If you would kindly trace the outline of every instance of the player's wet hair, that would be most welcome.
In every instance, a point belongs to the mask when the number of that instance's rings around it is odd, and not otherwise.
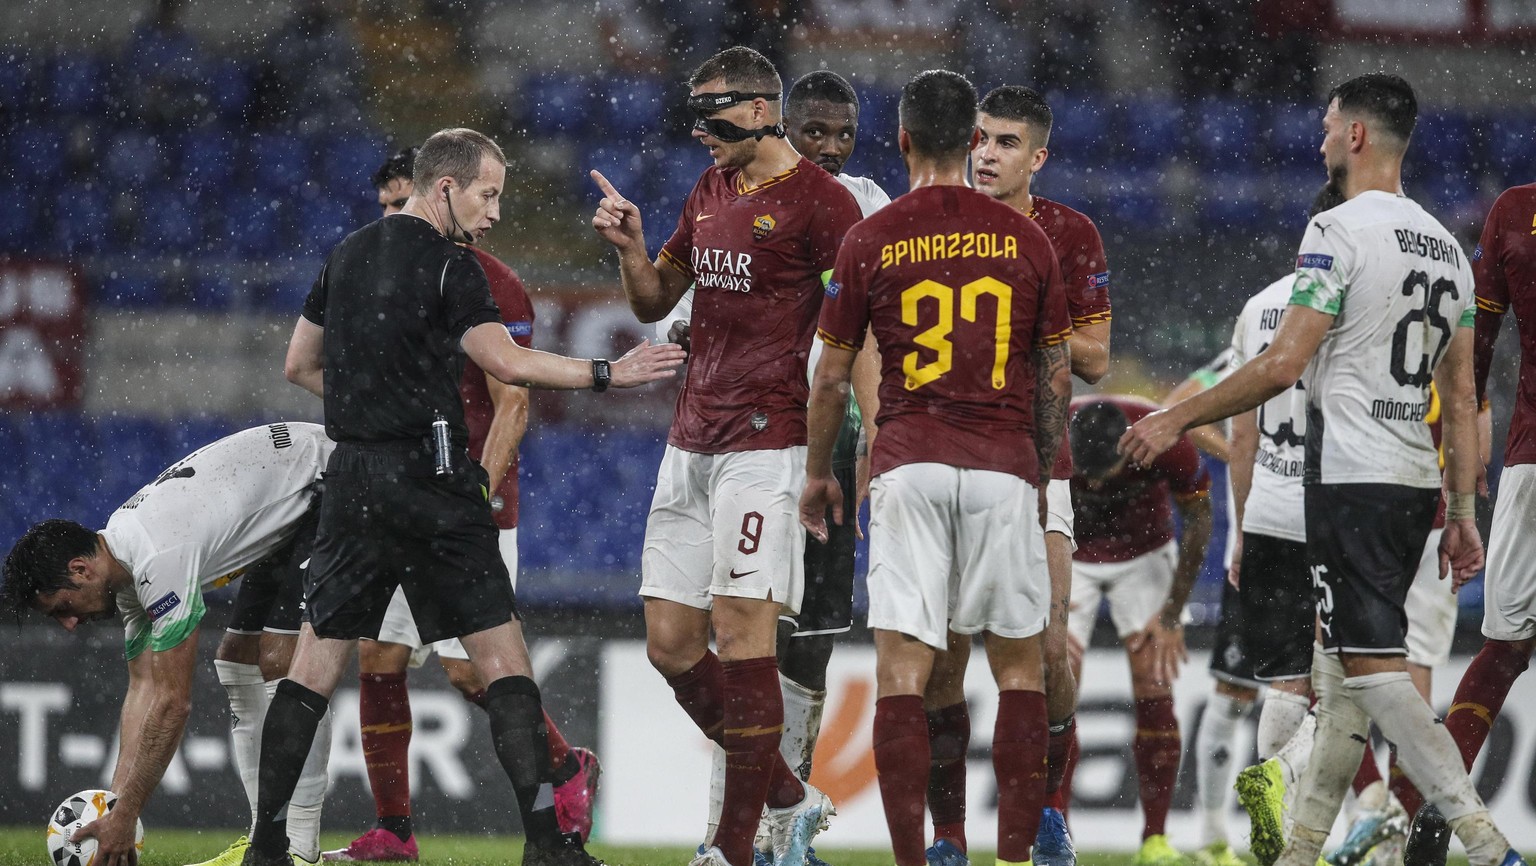
[[[1126,416],[1120,407],[1109,401],[1099,401],[1086,404],[1073,413],[1070,422],[1070,439],[1072,458],[1077,472],[1090,478],[1103,477],[1121,458],[1118,449],[1118,442],[1129,426]]]
[[[982,98],[979,107],[981,113],[1003,120],[1027,123],[1039,140],[1030,143],[1035,147],[1047,147],[1053,123],[1053,115],[1049,106],[1038,92],[1031,88],[1018,85],[1005,85],[993,89]]]
[[[419,147],[411,146],[393,154],[376,170],[372,177],[372,184],[375,189],[381,189],[387,186],[394,180],[405,180],[414,182],[414,163]]]
[[[1329,183],[1320,188],[1309,209],[1309,217],[1315,217],[1319,214],[1339,206],[1346,200],[1337,185]]]
[[[952,71],[935,69],[919,73],[903,86],[898,109],[900,125],[908,134],[913,152],[932,158],[963,156],[969,149],[975,129],[976,111],[976,89],[965,77]]]
[[[858,102],[856,93],[848,81],[836,73],[825,70],[817,70],[802,76],[791,85],[785,100],[785,113],[789,114],[805,102],[821,101],[837,105],[853,105],[857,116]]]
[[[480,176],[482,160],[488,155],[504,165],[506,161],[503,151],[491,138],[475,130],[464,128],[451,128],[437,131],[419,147],[415,155],[412,177],[414,186],[421,190],[427,190],[440,177],[450,177],[462,187],[467,187]]]
[[[1328,95],[1328,103],[1338,100],[1340,112],[1347,114],[1358,113],[1367,115],[1378,122],[1381,130],[1398,139],[1406,146],[1415,127],[1417,116],[1417,100],[1412,86],[1402,77],[1386,73],[1369,73],[1349,80],[1333,88]]]
[[[0,585],[0,605],[18,615],[31,608],[39,595],[75,587],[75,581],[69,576],[68,563],[78,557],[91,557],[97,552],[98,540],[96,532],[76,522],[60,519],[49,519],[34,525],[15,544],[6,558],[3,569],[3,581]]]
[[[723,80],[727,90],[760,93],[782,93],[783,87],[781,78],[770,60],[758,51],[744,46],[736,46],[724,50],[711,57],[694,70],[688,81],[690,89],[714,80]]]

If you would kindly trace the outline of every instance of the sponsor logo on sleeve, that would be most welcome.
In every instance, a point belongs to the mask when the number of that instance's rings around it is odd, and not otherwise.
[[[532,321],[513,321],[504,323],[509,333],[513,337],[526,337],[531,336],[533,327]]]
[[[1303,254],[1297,257],[1297,269],[1308,269],[1331,270],[1333,265],[1333,257],[1330,255],[1312,253],[1314,254]]]
[[[148,609],[149,618],[153,621],[157,621],[181,604],[181,600],[176,592],[172,591],[166,594],[151,604]]]
[[[1483,256],[1483,247],[1479,244],[1474,249],[1472,257],[1472,262],[1480,261]]]
[[[1108,271],[1090,275],[1087,279],[1088,289],[1103,289],[1108,287],[1110,282],[1110,275]]]
[[[825,295],[829,298],[836,298],[840,293],[842,289],[841,283],[834,279],[828,282],[825,289]]]

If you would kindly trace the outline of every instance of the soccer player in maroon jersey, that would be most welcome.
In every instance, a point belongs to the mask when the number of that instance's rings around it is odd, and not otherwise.
[[[1171,693],[1179,662],[1186,658],[1180,617],[1205,557],[1211,531],[1209,480],[1187,435],[1148,465],[1133,464],[1116,452],[1118,441],[1131,424],[1160,408],[1152,402],[1123,396],[1093,396],[1073,400],[1070,438],[1076,542],[1068,629],[1078,645],[1087,645],[1103,598],[1108,598],[1113,622],[1129,658],[1137,727],[1132,747],[1138,772],[1139,795],[1144,814],[1143,843],[1136,864],[1172,864],[1184,860],[1168,843],[1164,833],[1181,755],[1179,728]],[[1182,529],[1175,543],[1173,508],[1178,511]],[[1074,658],[1074,675],[1081,680],[1081,656]]]
[[[735,46],[709,59],[691,75],[689,105],[698,117],[693,134],[715,161],[698,181],[657,260],[649,260],[639,211],[596,171],[592,175],[604,194],[592,227],[617,248],[625,296],[641,322],[654,322],[672,310],[691,282],[694,286],[690,358],[648,520],[641,570],[649,657],[692,720],[728,753],[721,823],[695,863],[749,866],[763,805],[777,863],[798,866],[812,837],[834,812],[826,796],[798,779],[778,751],[783,712],[775,652],[778,613],[798,610],[803,591],[805,535],[796,518],[796,502],[805,466],[807,358],[825,283],[846,230],[862,217],[855,199],[836,179],[798,154],[786,140],[779,103],[783,84],[771,62],[752,49]],[[708,649],[712,626],[719,655]]]
[[[1486,400],[1487,381],[1503,316],[1513,306],[1521,343],[1519,383],[1490,534],[1484,592],[1485,614],[1483,628],[1486,641],[1462,678],[1444,723],[1458,747],[1467,770],[1471,768],[1516,678],[1527,669],[1536,641],[1536,555],[1530,528],[1536,509],[1536,183],[1507,189],[1494,203],[1472,258],[1476,304],[1474,375],[1480,405]],[[1426,844],[1429,836],[1448,834],[1443,820],[1421,811],[1408,844],[1409,849]]]
[[[419,856],[411,821],[408,749],[412,734],[412,718],[405,676],[414,652],[435,648],[449,681],[470,701],[483,707],[485,689],[458,639],[422,647],[403,592],[397,589],[377,639],[359,643],[359,707],[362,745],[378,818],[378,825],[343,848],[322,853],[327,861],[414,861]],[[469,434],[469,453],[486,467],[503,555],[515,585],[517,575],[518,449],[528,421],[528,389],[500,383],[469,360],[459,387]],[[552,719],[545,715],[551,762],[555,770],[557,815],[563,831],[590,835],[592,808],[600,767],[589,749],[569,747]],[[534,310],[519,277],[510,267],[480,248],[472,248],[488,278],[492,295],[513,340],[531,349]],[[392,155],[372,177],[384,217],[399,212],[414,191],[412,175],[416,147]]]
[[[1072,373],[1090,385],[1107,372],[1110,338],[1109,273],[1102,240],[1092,220],[1075,210],[1031,193],[1033,176],[1045,165],[1053,119],[1049,106],[1036,91],[1023,86],[1003,86],[988,92],[979,106],[977,122],[980,136],[972,155],[971,179],[976,189],[1023,212],[1046,232],[1057,254],[1074,329],[1070,340]],[[1045,636],[1046,686],[1050,724],[1047,785],[1048,797],[1034,853],[1036,866],[1069,866],[1076,860],[1064,818],[1070,795],[1070,766],[1076,762],[1077,738],[1074,717],[1078,694],[1068,658],[1067,614],[1072,570],[1071,461],[1049,483],[1045,543],[1052,584],[1052,612]],[[928,799],[934,826],[933,858],[943,866],[961,866],[967,846],[965,835],[965,776],[970,724],[962,683],[972,644],[969,635],[951,635],[949,650],[938,658],[925,696],[934,760]]]
[[[873,738],[879,784],[897,866],[925,865],[923,814],[931,756],[923,696],[936,656],[946,648],[949,633],[982,634],[1000,694],[992,751],[999,792],[998,862],[1028,862],[1042,812],[1047,728],[1041,643],[1051,594],[1044,547],[1045,487],[1061,440],[1070,390],[1069,319],[1059,266],[1046,234],[1019,211],[966,187],[966,155],[975,141],[974,88],[959,74],[936,69],[916,76],[902,89],[899,140],[913,189],[848,232],[822,309],[820,335],[826,349],[817,367],[810,410],[811,442],[800,521],[824,539],[827,505],[843,520],[842,494],[832,472],[831,455],[856,354],[872,328],[881,359],[878,435],[873,445],[869,624],[876,637],[878,693]]]

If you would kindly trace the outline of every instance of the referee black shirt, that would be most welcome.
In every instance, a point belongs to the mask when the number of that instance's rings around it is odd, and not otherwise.
[[[469,441],[458,388],[466,358],[459,342],[468,330],[482,323],[503,321],[482,268],[472,251],[447,239],[425,220],[408,214],[390,214],[349,235],[333,250],[305,302],[302,316],[323,329],[325,433],[336,443],[419,442],[429,434],[437,412],[449,422],[452,441],[461,445]]]

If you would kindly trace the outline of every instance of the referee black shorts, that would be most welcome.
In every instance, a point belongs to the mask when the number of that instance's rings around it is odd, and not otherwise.
[[[1243,612],[1238,590],[1223,578],[1222,583],[1223,589],[1219,619],[1209,669],[1213,678],[1234,685],[1257,689],[1263,684],[1255,678],[1252,658],[1246,650],[1246,632]]]
[[[499,536],[488,500],[488,475],[463,449],[457,449],[454,472],[443,476],[434,475],[431,454],[425,444],[363,445],[340,443],[328,463],[313,557],[306,588],[309,621],[318,636],[339,639],[376,638],[395,586],[402,586],[423,644],[471,634],[504,624],[516,615],[510,579],[498,545]]]
[[[1325,650],[1359,654],[1406,655],[1407,620],[1404,607],[1407,592],[1416,574],[1434,518],[1440,494],[1439,489],[1374,483],[1370,484],[1315,484],[1305,487],[1308,562],[1313,571],[1318,616]]]
[[[226,631],[236,634],[255,635],[264,631],[280,634],[297,635],[303,620],[304,574],[311,556],[318,517],[318,501],[299,522],[293,537],[275,552],[247,569],[241,578],[232,616]]]
[[[1245,646],[1256,680],[1271,681],[1309,677],[1311,672],[1316,610],[1305,542],[1292,541],[1272,536],[1244,532],[1239,593],[1244,623]]]
[[[795,615],[782,614],[780,619],[794,624],[794,637],[845,633],[851,629],[857,529],[855,465],[834,466],[834,475],[842,491],[844,502],[844,521],[841,526],[834,523],[830,509],[827,514],[828,541],[824,544],[812,537],[807,537],[804,555],[804,589],[799,613]]]

